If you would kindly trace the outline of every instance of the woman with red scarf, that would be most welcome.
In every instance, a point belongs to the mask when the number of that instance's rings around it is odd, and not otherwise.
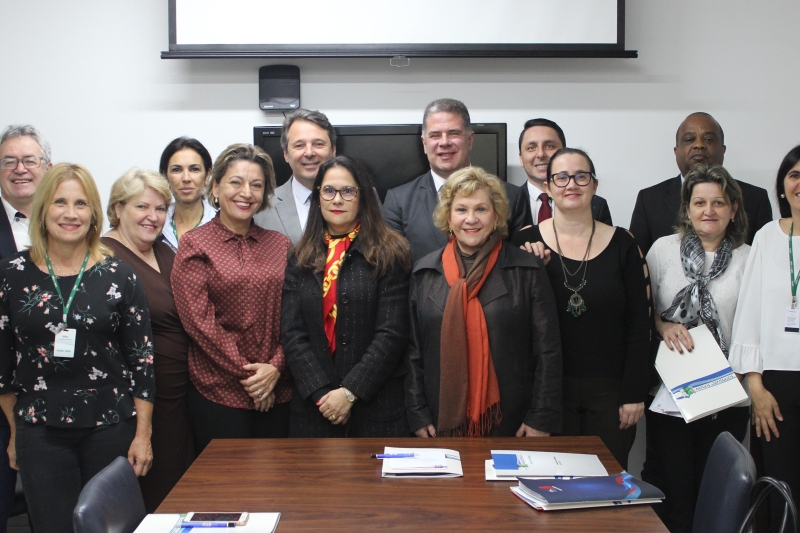
[[[283,350],[295,384],[290,419],[290,437],[401,437],[410,435],[405,415],[403,358],[408,337],[408,273],[411,261],[408,244],[403,237],[386,226],[381,215],[379,201],[361,164],[341,155],[320,166],[313,188],[308,221],[303,236],[290,254],[283,290],[281,333]]]
[[[507,232],[508,207],[504,188],[500,180],[477,167],[468,167],[452,174],[440,191],[440,201],[433,215],[436,226],[451,235],[446,247],[419,260],[413,270],[410,289],[411,323],[408,384],[406,393],[410,428],[419,437],[456,436],[544,436],[561,431],[561,348],[554,297],[546,272],[538,258],[503,242]]]

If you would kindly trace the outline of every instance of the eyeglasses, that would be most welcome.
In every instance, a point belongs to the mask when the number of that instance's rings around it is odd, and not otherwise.
[[[322,187],[317,187],[320,192],[320,197],[327,201],[331,201],[335,199],[337,192],[341,195],[342,199],[346,201],[352,201],[358,194],[359,187],[347,186],[337,189],[331,186],[320,186]]]
[[[21,159],[24,167],[29,169],[42,167],[41,166],[44,160],[44,157],[28,156]],[[16,169],[20,161],[20,159],[9,157],[0,159],[0,168],[3,170],[12,170]]]
[[[549,179],[559,188],[564,188],[568,186],[570,179],[574,180],[575,184],[579,186],[585,186],[589,184],[591,180],[596,177],[594,173],[584,171],[571,175],[565,172],[556,173],[551,175]]]

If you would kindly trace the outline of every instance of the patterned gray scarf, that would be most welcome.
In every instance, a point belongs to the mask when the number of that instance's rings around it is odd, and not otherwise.
[[[733,246],[732,238],[726,237],[717,248],[713,262],[707,275],[702,275],[705,259],[705,251],[702,246],[700,239],[694,231],[690,230],[686,234],[681,243],[680,250],[683,269],[686,277],[690,283],[685,287],[674,297],[671,307],[660,315],[662,319],[671,322],[684,324],[687,328],[698,326],[700,319],[708,327],[724,354],[728,356],[728,348],[720,333],[720,319],[713,298],[707,288],[707,284],[726,270],[732,256]]]

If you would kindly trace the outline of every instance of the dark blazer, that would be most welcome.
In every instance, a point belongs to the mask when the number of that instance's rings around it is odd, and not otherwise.
[[[681,175],[641,190],[637,197],[629,228],[644,255],[648,253],[649,249],[656,240],[662,237],[674,234],[680,208]],[[772,219],[772,210],[768,194],[765,189],[737,180],[742,190],[744,207],[748,220],[748,233],[745,240],[748,245],[752,244],[755,233]]]
[[[483,307],[489,334],[489,342],[500,391],[501,426],[492,430],[492,436],[513,436],[523,422],[534,429],[553,433],[562,431],[562,362],[561,345],[555,300],[548,276],[539,259],[504,242],[495,266],[488,275],[478,297]],[[439,404],[441,326],[445,305],[450,289],[444,276],[442,264],[442,249],[421,259],[413,270],[410,289],[411,329],[407,361],[409,372],[406,378],[406,401],[410,428],[413,432],[429,424],[438,425]]]
[[[594,195],[591,201],[591,206],[593,219],[613,227],[611,215],[607,202],[602,196]],[[529,226],[534,224],[530,202],[530,195],[528,191],[527,183],[520,186],[521,193],[523,197],[525,206],[525,227]],[[550,204],[552,209],[552,199],[550,199]]]
[[[345,256],[338,278],[338,308],[335,358],[331,356],[323,326],[322,295],[322,274],[297,267],[295,257],[290,253],[283,289],[281,319],[281,339],[287,364],[291,372],[295,387],[291,407],[290,437],[384,437],[409,435],[404,404],[404,376],[406,372],[403,360],[407,344],[408,324],[408,275],[399,268],[377,279],[373,276],[374,269],[363,256],[356,238]],[[352,409],[348,426],[333,425],[321,415],[314,400],[327,390],[344,386],[358,397]]]
[[[438,202],[438,197],[430,170],[410,182],[389,190],[385,198],[382,208],[384,218],[388,225],[406,237],[410,244],[412,259],[415,262],[428,254],[445,246],[448,240],[447,236],[434,224],[432,216]],[[525,204],[527,204],[527,194],[523,195],[520,187],[504,182],[509,204],[509,239],[517,231],[525,226]]]
[[[9,220],[6,212],[2,205],[0,205],[0,259],[5,259],[17,253],[18,251]]]

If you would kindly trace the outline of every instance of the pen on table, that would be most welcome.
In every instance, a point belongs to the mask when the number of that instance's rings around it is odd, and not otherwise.
[[[414,457],[418,454],[412,453],[400,453],[398,454],[371,454],[370,458],[379,459],[402,458],[409,458]]]
[[[210,522],[205,522],[203,523],[184,523],[180,525],[181,528],[190,529],[220,528],[224,528],[235,527],[235,523],[224,523],[216,522],[218,523]]]

